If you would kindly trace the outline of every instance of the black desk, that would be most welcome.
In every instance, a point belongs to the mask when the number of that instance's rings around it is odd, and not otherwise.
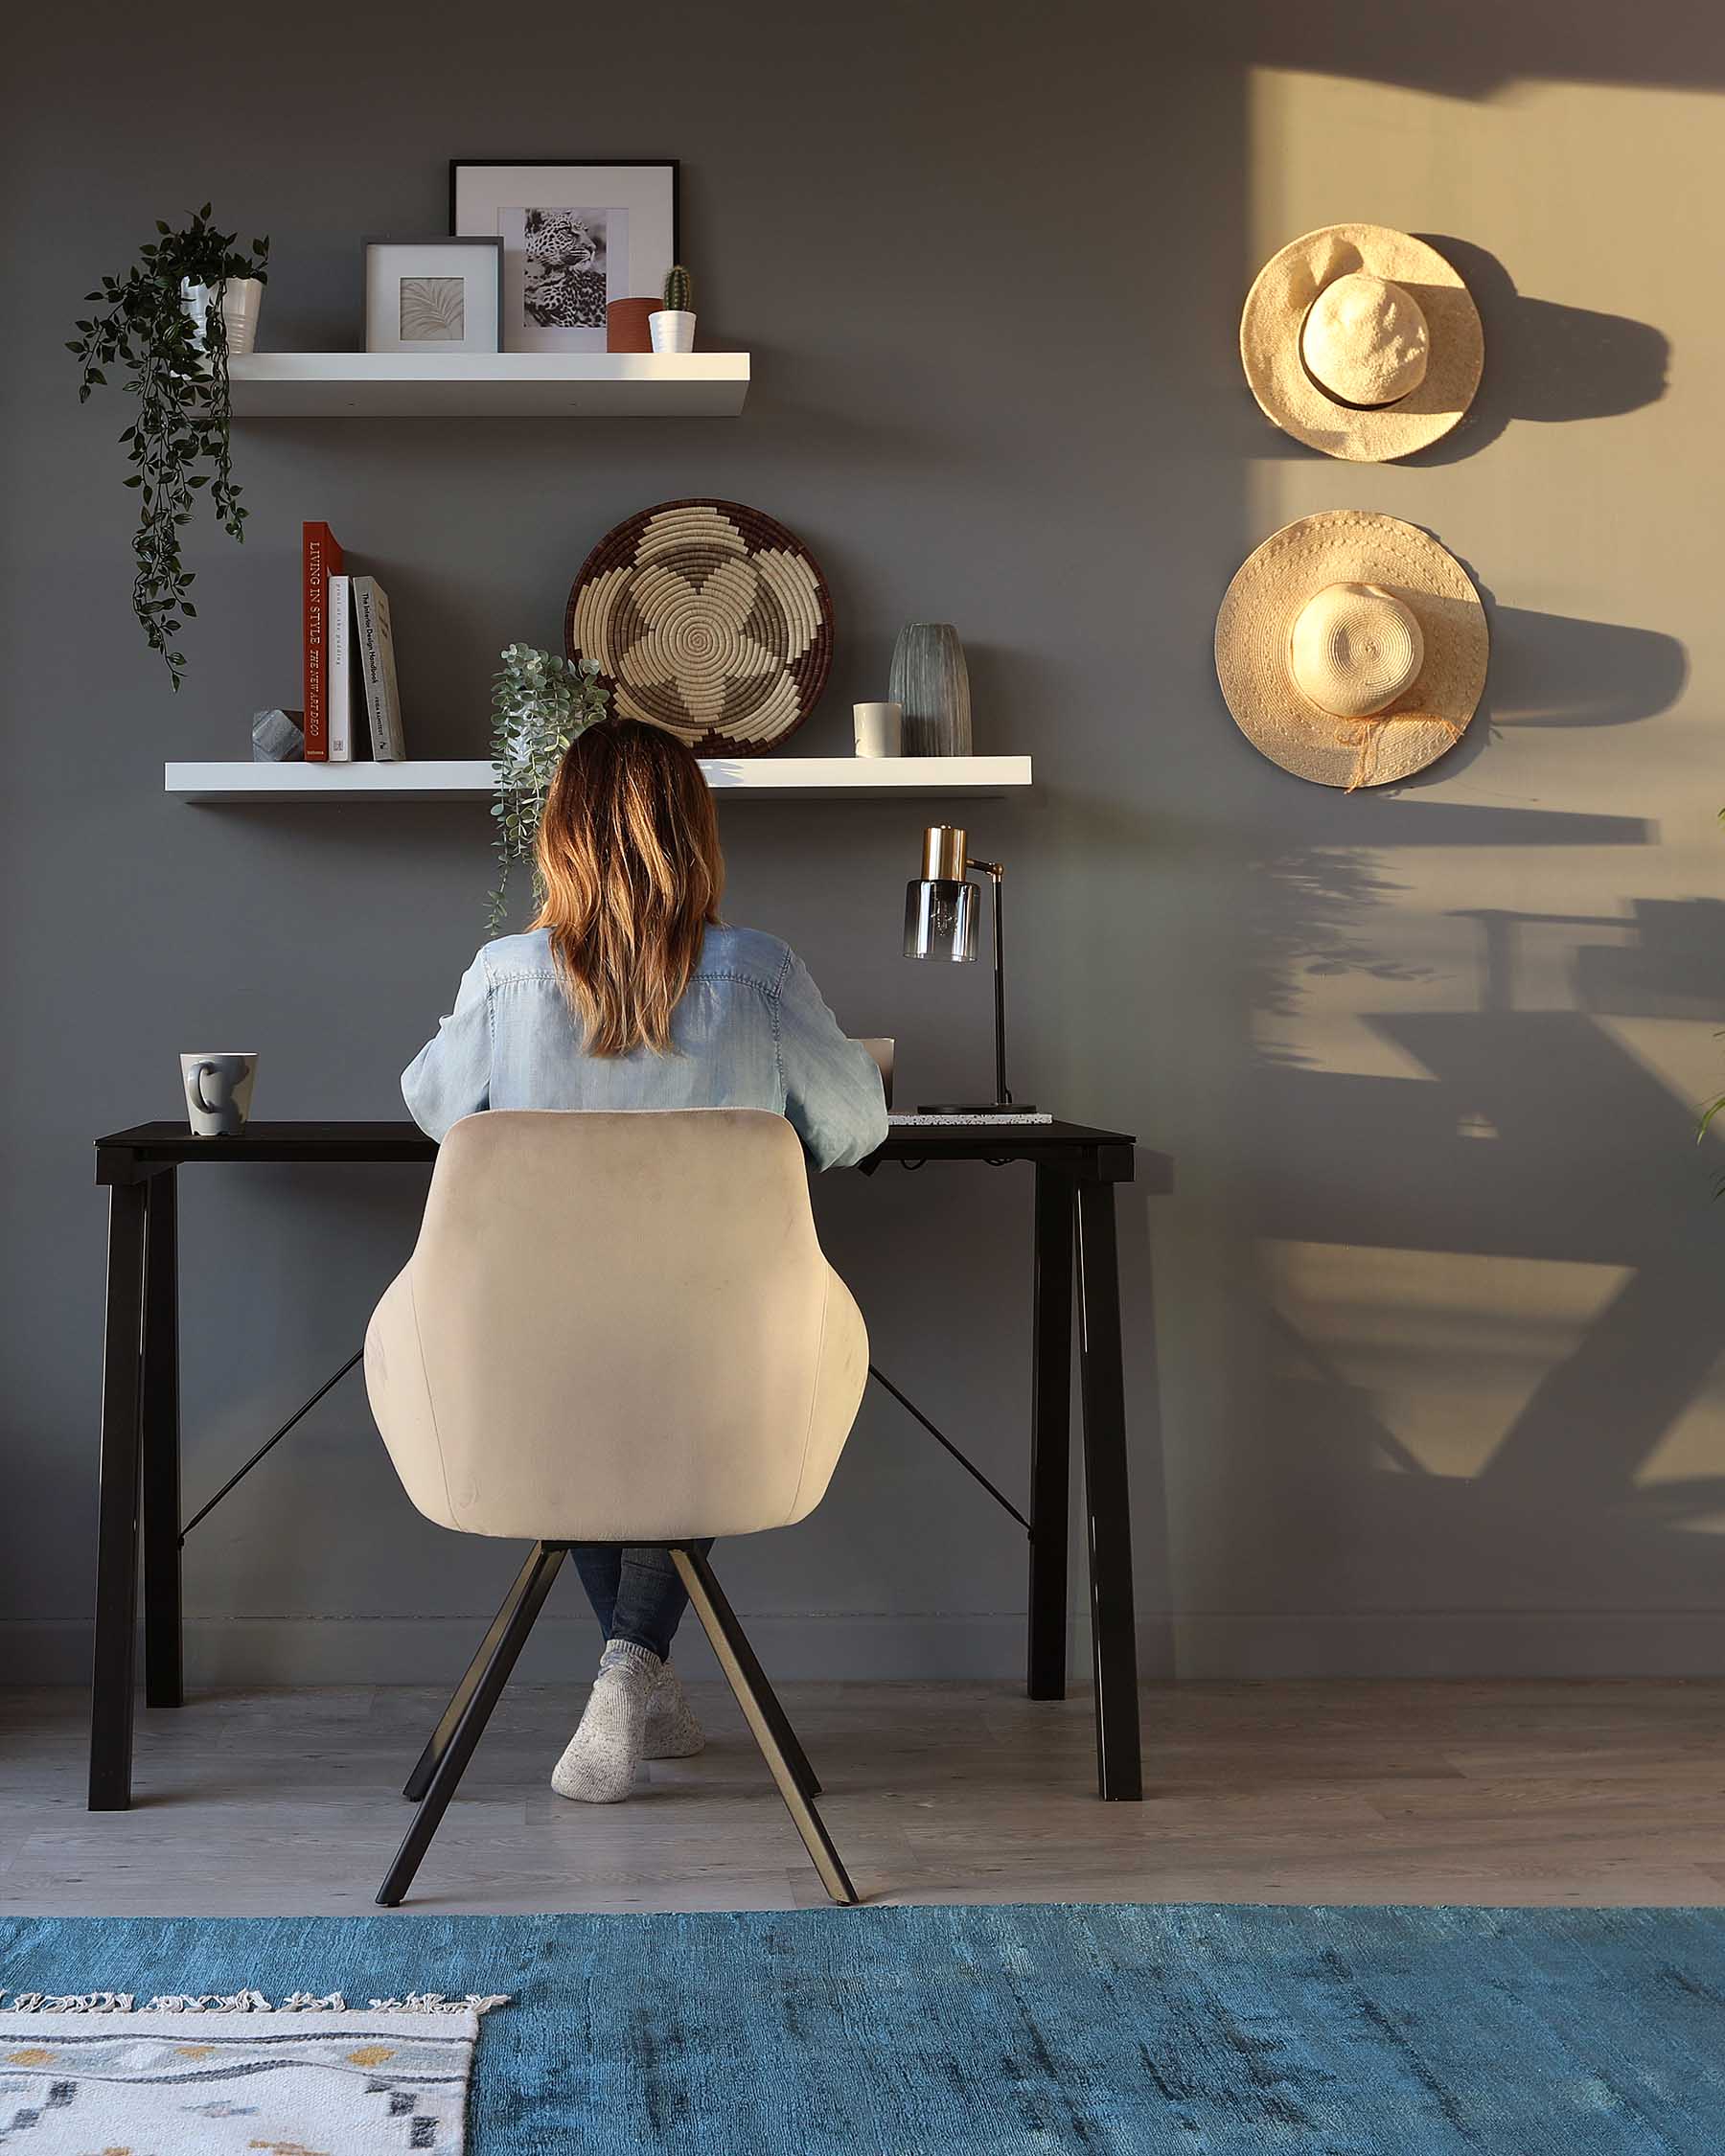
[[[143,1571],[146,1703],[173,1709],[182,1705],[176,1181],[181,1162],[431,1162],[437,1149],[409,1121],[358,1123],[254,1123],[236,1138],[199,1138],[176,1122],[144,1124],[96,1141],[96,1181],[111,1192],[102,1414],[89,1809],[115,1810],[129,1806],[139,1570]],[[886,1163],[1028,1162],[1036,1169],[1031,1402],[1027,1689],[1031,1698],[1061,1698],[1065,1690],[1072,1310],[1076,1285],[1099,1796],[1133,1800],[1142,1796],[1114,1186],[1135,1178],[1134,1140],[1121,1134],[1060,1123],[897,1127],[863,1172]],[[1148,1151],[1139,1156],[1153,1192],[1172,1189],[1172,1160]],[[1157,1414],[1154,1384],[1141,1411]]]

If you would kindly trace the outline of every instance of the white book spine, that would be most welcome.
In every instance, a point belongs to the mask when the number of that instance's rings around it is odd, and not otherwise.
[[[334,574],[329,578],[326,627],[328,649],[329,706],[328,717],[328,761],[334,763],[353,760],[354,683],[352,662],[352,578],[346,574]]]

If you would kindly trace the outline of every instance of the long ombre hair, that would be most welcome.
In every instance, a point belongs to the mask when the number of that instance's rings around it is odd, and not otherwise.
[[[623,1056],[643,1044],[660,1054],[669,1050],[671,1019],[701,951],[705,926],[717,922],[724,873],[712,797],[694,753],[669,732],[639,721],[611,719],[590,725],[566,749],[549,790],[537,837],[537,860],[544,897],[532,928],[547,928],[560,983],[585,1027],[586,1052],[605,1057]]]

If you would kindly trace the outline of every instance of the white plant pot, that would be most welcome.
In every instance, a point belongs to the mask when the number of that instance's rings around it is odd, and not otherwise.
[[[687,310],[659,310],[651,313],[648,319],[653,350],[656,353],[693,353],[697,314]]]
[[[210,300],[210,287],[182,279],[180,289],[181,310],[192,319],[194,344],[201,350],[204,342],[205,327]]]
[[[233,279],[222,286],[221,309],[229,356],[251,354],[255,349],[259,314],[264,287],[260,278]],[[194,341],[200,351],[204,349],[212,287],[181,280],[181,305],[194,324]]]
[[[264,288],[262,280],[254,278],[229,280],[223,287],[221,307],[229,356],[249,355],[255,351],[259,317]]]

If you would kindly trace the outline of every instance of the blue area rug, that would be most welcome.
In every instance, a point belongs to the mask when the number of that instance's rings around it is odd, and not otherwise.
[[[482,2026],[468,2156],[1005,2156],[1071,2149],[1116,2156],[1258,2156],[1293,2150],[1303,2156],[1716,2156],[1725,2146],[1725,1911],[1465,1910],[1094,1906],[880,1909],[626,1916],[0,1921],[0,1981],[10,1991],[344,1992],[351,2002],[427,1990],[513,1994]]]

